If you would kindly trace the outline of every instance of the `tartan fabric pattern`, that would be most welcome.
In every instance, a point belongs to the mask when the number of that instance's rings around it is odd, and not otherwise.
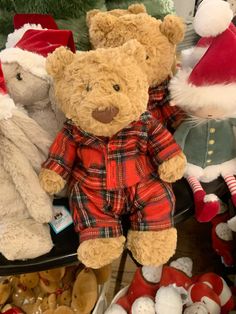
[[[149,112],[144,112],[138,121],[132,123],[110,138],[96,137],[76,127],[71,120],[66,121],[63,129],[57,136],[50,149],[49,156],[43,167],[56,172],[66,180],[69,180],[70,176],[75,180],[88,187],[93,189],[114,190],[122,189],[134,185],[142,180],[150,174],[157,171],[157,167],[164,161],[178,154],[181,150],[174,140],[171,134],[156,120],[152,116]]]
[[[171,98],[170,95],[168,88],[169,81],[170,79],[169,78],[166,80],[161,84],[157,86],[149,88],[149,99],[147,108],[157,120],[165,126],[166,126],[168,130],[172,131],[181,123],[185,116],[184,112],[179,108],[176,106],[171,106],[170,103]]]
[[[80,242],[91,239],[97,238],[118,237],[122,235],[122,229],[120,219],[121,215],[128,212],[130,213],[131,229],[139,231],[157,231],[169,228],[172,224],[172,218],[175,202],[175,198],[170,186],[166,183],[161,182],[157,176],[151,175],[141,182],[131,187],[116,191],[102,190],[93,190],[77,182],[72,188],[70,196],[70,206],[76,231],[80,234]]]

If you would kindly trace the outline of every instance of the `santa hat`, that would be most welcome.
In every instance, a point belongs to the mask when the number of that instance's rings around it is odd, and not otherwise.
[[[196,109],[205,105],[211,104],[222,106],[226,104],[235,110],[236,96],[236,61],[235,57],[236,51],[236,32],[235,27],[231,22],[233,14],[228,3],[221,0],[204,0],[197,11],[194,21],[194,26],[197,33],[204,38],[206,43],[208,38],[207,48],[203,55],[192,68],[187,69],[183,68],[179,71],[178,75],[172,81],[170,85],[171,94],[176,104],[186,110],[190,106]]]
[[[12,116],[12,112],[15,107],[15,105],[13,101],[9,96],[7,93],[7,89],[6,86],[2,69],[1,64],[0,62],[0,120],[5,119],[11,118]]]
[[[49,79],[45,68],[45,64],[46,58],[48,54],[53,52],[57,47],[64,46],[68,47],[72,52],[75,52],[75,47],[73,39],[73,35],[71,31],[67,30],[27,30],[23,36],[17,43],[14,47],[6,49],[0,52],[0,59],[2,63],[11,63],[15,62],[21,65],[25,70],[30,72],[35,75],[46,80]]]
[[[27,30],[32,29],[58,29],[58,27],[55,21],[52,16],[45,14],[16,14],[14,17],[13,21],[14,25],[14,32],[9,34],[7,38],[6,47],[7,48],[14,47],[16,44],[22,37]]]

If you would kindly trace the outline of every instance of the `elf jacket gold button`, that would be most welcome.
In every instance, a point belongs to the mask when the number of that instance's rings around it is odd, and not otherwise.
[[[214,128],[210,128],[210,133],[215,133],[216,129]]]
[[[216,142],[213,140],[209,140],[209,144],[212,145]]]
[[[208,155],[212,155],[213,153],[213,151],[211,149],[209,152],[208,150]]]
[[[210,160],[207,160],[207,163],[209,163],[213,160],[208,159]]]

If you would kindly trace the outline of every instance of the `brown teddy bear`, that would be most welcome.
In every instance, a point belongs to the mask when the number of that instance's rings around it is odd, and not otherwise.
[[[131,228],[129,232],[127,245],[136,259],[142,264],[160,265],[164,263],[174,254],[176,246],[176,229],[172,227],[171,213],[174,209],[174,195],[168,183],[181,178],[186,164],[185,157],[171,135],[146,109],[148,97],[148,80],[141,67],[145,64],[147,54],[143,46],[137,40],[131,40],[122,46],[115,48],[104,49],[74,54],[65,48],[59,48],[47,58],[46,65],[47,70],[54,80],[56,100],[68,119],[52,144],[48,158],[40,174],[41,186],[50,194],[58,193],[68,180],[69,184],[70,206],[76,230],[79,234],[80,242],[78,250],[78,259],[88,267],[99,268],[110,263],[121,255],[125,241],[119,217],[128,210],[131,214]]]
[[[168,88],[169,80],[175,63],[176,55],[176,45],[181,42],[184,36],[185,26],[181,18],[174,15],[167,15],[162,22],[147,14],[145,7],[141,4],[130,5],[127,10],[115,10],[104,12],[97,10],[92,10],[87,13],[87,22],[89,30],[89,34],[91,43],[94,48],[100,48],[117,47],[132,39],[137,39],[145,48],[147,53],[146,62],[142,65],[148,77],[149,92],[148,110],[171,130],[177,126],[183,118],[183,112],[177,107],[170,106],[169,101],[170,100]]]

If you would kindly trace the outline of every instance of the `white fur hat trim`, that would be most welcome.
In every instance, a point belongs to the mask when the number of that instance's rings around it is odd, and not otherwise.
[[[27,30],[32,29],[40,30],[43,29],[41,25],[39,24],[32,24],[26,23],[28,24],[24,24],[21,28],[17,29],[12,33],[9,34],[7,38],[6,47],[6,48],[10,48],[14,47],[17,43],[22,37]]]
[[[15,47],[17,48],[7,48],[0,52],[0,58],[2,63],[13,63],[15,62],[19,64],[27,71],[45,80],[49,80],[45,67],[46,58],[41,55],[25,50]]]

